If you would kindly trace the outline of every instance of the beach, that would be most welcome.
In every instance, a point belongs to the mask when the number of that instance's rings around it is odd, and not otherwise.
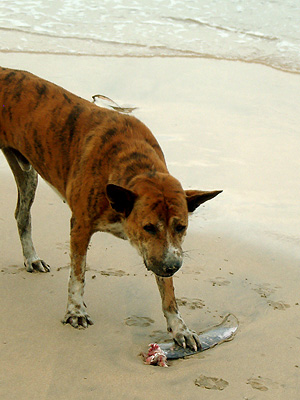
[[[0,297],[2,313],[0,332],[0,398],[4,400],[113,399],[146,400],[159,397],[166,399],[286,399],[295,400],[299,398],[300,378],[300,309],[299,206],[300,90],[300,76],[252,63],[193,58],[141,57],[103,57],[17,53],[0,54],[0,66],[28,70],[89,100],[96,94],[108,96],[120,105],[127,104],[137,107],[133,114],[149,127],[158,140],[165,154],[170,173],[179,179],[185,189],[223,190],[222,194],[205,204],[192,216],[184,247],[186,254],[184,264],[175,276],[174,281],[181,314],[190,328],[199,331],[220,323],[226,314],[232,313],[239,319],[239,329],[234,340],[188,358],[171,362],[169,369],[144,365],[140,352],[146,351],[149,343],[163,341],[169,337],[154,276],[145,269],[142,260],[128,243],[106,234],[95,234],[88,252],[85,297],[89,312],[95,324],[87,329],[74,329],[61,323],[66,308],[69,267],[69,208],[41,179],[32,211],[34,240],[38,253],[52,268],[49,274],[27,273],[23,266],[21,248],[13,215],[16,201],[15,182],[2,154],[0,158]],[[229,384],[223,387],[206,388],[194,382],[206,382],[205,377],[221,379]]]

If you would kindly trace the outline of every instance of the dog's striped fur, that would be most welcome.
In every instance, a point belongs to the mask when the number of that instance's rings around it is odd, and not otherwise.
[[[98,231],[108,232],[131,242],[143,258],[146,268],[154,272],[162,299],[163,311],[167,321],[168,329],[179,344],[192,347],[199,346],[196,335],[186,326],[179,313],[174,294],[172,275],[182,266],[182,251],[181,246],[188,224],[188,214],[205,201],[214,197],[221,192],[184,191],[178,181],[169,174],[161,148],[149,129],[134,117],[99,107],[45,80],[23,71],[0,68],[0,146],[14,174],[18,189],[18,200],[16,216],[27,271],[38,270],[44,272],[49,271],[49,266],[37,256],[31,237],[30,208],[34,198],[38,174],[53,187],[68,204],[72,212],[71,225],[71,268],[67,311],[64,322],[76,327],[92,324],[83,301],[84,281],[87,248],[92,234]]]

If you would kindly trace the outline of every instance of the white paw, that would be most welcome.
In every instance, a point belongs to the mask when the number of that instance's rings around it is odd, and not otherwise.
[[[25,260],[24,265],[28,273],[29,272],[37,271],[42,272],[49,272],[50,270],[50,266],[42,260],[40,259],[37,259],[33,260]]]
[[[67,311],[65,317],[62,322],[64,323],[62,324],[67,324],[69,323],[72,327],[77,328],[81,327],[86,328],[90,325],[93,325],[93,322],[90,317],[85,311],[83,307],[77,307],[75,306],[73,310]]]
[[[168,326],[168,331],[171,332],[174,340],[177,344],[184,348],[188,347],[196,351],[201,348],[201,345],[197,333],[194,331],[189,329],[184,322],[179,313],[177,314],[169,314],[167,318]]]

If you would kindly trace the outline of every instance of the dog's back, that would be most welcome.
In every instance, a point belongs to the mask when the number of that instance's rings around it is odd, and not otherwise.
[[[163,154],[157,142],[149,130],[137,119],[114,111],[99,107],[90,102],[79,97],[52,83],[37,77],[27,72],[0,68],[0,101],[2,105],[0,124],[0,147],[10,147],[21,153],[42,177],[58,190],[62,196],[66,198],[67,181],[74,178],[78,168],[87,167],[92,156],[92,171],[95,176],[101,168],[101,176],[105,175],[105,165],[111,161],[118,162],[118,168],[122,168],[130,174],[130,170],[128,166],[134,158],[143,157],[145,162],[145,150],[150,156],[151,160],[144,168],[149,168],[149,163],[153,164],[152,157],[164,165]],[[126,153],[126,158],[122,156],[122,152]]]

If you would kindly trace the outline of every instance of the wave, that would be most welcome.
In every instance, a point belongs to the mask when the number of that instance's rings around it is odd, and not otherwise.
[[[192,46],[186,41],[182,41],[175,44],[174,40],[167,44],[161,44],[143,43],[125,41],[101,39],[93,33],[85,34],[57,34],[53,32],[36,31],[21,27],[0,27],[1,37],[0,53],[20,53],[66,55],[109,57],[183,57],[233,61],[239,61],[264,65],[283,71],[300,74],[299,56],[298,47],[293,48],[287,43],[274,36],[269,36],[256,32],[244,31],[199,20],[188,18],[165,17],[173,20],[186,21],[192,21],[212,29],[253,36],[259,40],[257,47],[243,47],[230,38],[231,46],[227,46],[223,41],[219,47],[210,46],[210,42],[203,41],[203,46]],[[261,44],[262,40],[267,41],[265,48]],[[283,43],[282,51],[278,51]]]
[[[191,18],[169,17],[163,17],[166,19],[173,21],[184,23],[190,23],[195,24],[206,27],[211,28],[222,31],[233,33],[240,35],[243,35],[256,38],[263,39],[271,41],[277,41],[281,40],[278,37],[274,36],[267,35],[259,32],[255,32],[224,26],[212,23],[198,19]]]
[[[117,45],[129,45],[137,47],[146,47],[148,46],[142,44],[132,43],[121,42],[110,40],[105,40],[93,37],[93,35],[87,36],[88,37],[83,37],[80,35],[66,35],[60,34],[60,35],[48,32],[38,32],[27,29],[16,28],[12,28],[0,27],[0,31],[13,32],[23,33],[23,34],[36,36],[43,37],[61,39],[69,39],[81,41],[84,41],[100,43],[107,43]]]

